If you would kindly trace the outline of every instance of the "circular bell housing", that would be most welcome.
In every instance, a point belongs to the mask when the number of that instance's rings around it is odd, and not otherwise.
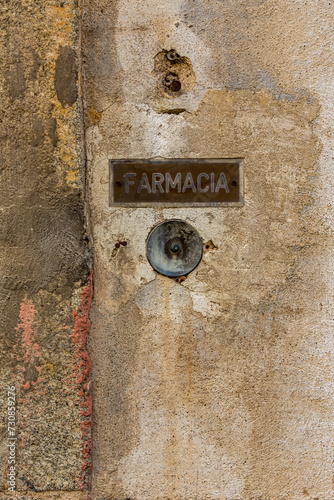
[[[169,277],[178,277],[186,275],[195,269],[201,260],[203,251],[203,245],[202,240],[198,232],[191,225],[184,221],[180,220],[169,220],[160,224],[153,228],[148,237],[147,244],[147,258],[154,269],[158,272]]]

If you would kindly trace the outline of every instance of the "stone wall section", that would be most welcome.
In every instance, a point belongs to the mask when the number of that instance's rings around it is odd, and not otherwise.
[[[89,388],[90,364],[85,345],[89,325],[88,314],[91,298],[90,260],[84,221],[84,157],[78,75],[80,63],[79,50],[79,12],[77,2],[49,0],[3,0],[0,9],[0,104],[0,144],[1,158],[0,173],[1,191],[0,195],[1,289],[0,293],[1,408],[0,480],[1,498],[6,498],[7,480],[7,387],[15,385],[17,398],[16,499],[30,493],[37,498],[81,498],[90,481],[91,411]]]

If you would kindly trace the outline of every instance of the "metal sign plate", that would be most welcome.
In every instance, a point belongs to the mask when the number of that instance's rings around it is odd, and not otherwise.
[[[110,160],[110,206],[141,207],[176,207],[189,206],[193,207],[208,206],[243,206],[243,180],[242,159],[165,159],[163,160]]]

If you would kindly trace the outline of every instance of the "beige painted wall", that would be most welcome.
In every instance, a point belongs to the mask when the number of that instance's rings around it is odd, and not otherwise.
[[[95,267],[95,288],[90,345],[93,367],[94,432],[93,437],[93,498],[251,500],[333,499],[333,396],[333,360],[332,301],[334,264],[332,256],[333,142],[333,5],[327,1],[272,0],[228,1],[132,0],[84,1],[83,31],[84,81],[89,221]],[[108,158],[244,158],[245,180],[245,203],[243,208],[128,209],[108,207]],[[155,273],[145,257],[145,240],[153,225],[170,218],[183,218],[196,228],[205,242],[211,239],[218,248],[206,253],[199,267],[181,284]],[[185,94],[172,99],[161,93],[153,73],[155,56],[164,49],[173,49],[190,59],[196,78],[196,86]],[[126,240],[128,245],[113,253],[117,240]]]

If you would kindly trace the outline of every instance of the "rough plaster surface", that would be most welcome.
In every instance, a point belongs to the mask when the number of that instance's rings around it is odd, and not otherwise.
[[[0,62],[1,230],[1,387],[0,498],[82,500],[90,486],[91,408],[90,360],[86,349],[92,288],[83,216],[83,144],[81,111],[80,14],[83,22],[85,145],[88,158],[89,232],[92,238],[95,266],[95,294],[89,350],[93,362],[94,450],[92,499],[321,500],[333,500],[333,268],[332,232],[333,220],[333,119],[332,2],[268,0],[234,1],[85,0],[81,14],[76,1],[5,0],[1,6]],[[245,174],[245,207],[239,208],[193,209],[112,209],[108,207],[108,158],[244,157]],[[145,257],[145,240],[152,226],[169,218],[183,218],[196,227],[205,242],[213,242],[198,268],[182,284],[155,274]],[[188,86],[172,99],[160,92],[157,55],[174,48],[194,73]],[[6,493],[6,387],[15,383],[18,399],[17,494]],[[38,491],[26,491],[23,475]],[[128,246],[115,250],[117,240],[127,240]]]
[[[84,388],[87,380],[82,362],[86,352],[83,343],[88,327],[88,307],[91,288],[87,287],[89,270],[87,247],[84,237],[83,188],[83,164],[80,104],[78,98],[78,12],[75,1],[4,0],[0,7],[0,148],[1,154],[0,177],[1,187],[0,210],[1,273],[0,280],[1,389],[0,498],[9,498],[6,479],[8,459],[7,436],[7,387],[16,385],[17,444],[16,449],[16,498],[82,499],[80,488],[87,486],[89,457],[85,456],[89,439],[89,396]],[[37,491],[25,493],[29,485]]]
[[[333,374],[332,295],[333,289],[332,210],[333,176],[333,82],[332,45],[333,7],[330,2],[298,1],[186,1],[85,1],[83,14],[84,92],[90,230],[95,264],[95,291],[90,348],[94,369],[93,499],[297,500],[334,498],[333,473]],[[245,179],[245,205],[241,208],[189,209],[113,209],[108,207],[108,158],[177,158],[244,157]],[[145,239],[154,225],[168,218],[183,218],[197,229],[205,242],[211,239],[215,247],[206,253],[199,267],[181,284],[154,273],[145,256]],[[172,49],[190,60],[197,82],[192,90],[173,99],[162,96],[153,73],[156,54]],[[117,240],[126,240],[129,244],[114,252]]]

